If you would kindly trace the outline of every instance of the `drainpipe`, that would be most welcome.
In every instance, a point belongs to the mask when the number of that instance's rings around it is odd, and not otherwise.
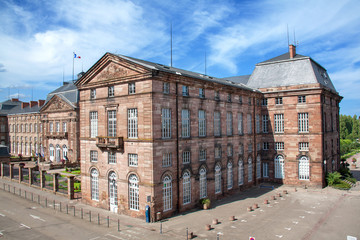
[[[176,82],[176,95],[175,93],[176,101],[176,164],[177,170],[176,168],[177,193],[177,200],[176,211],[179,212],[180,208],[180,188],[179,190],[180,185],[179,180],[179,147],[179,135],[178,131],[179,127],[179,123],[178,104],[178,82]]]
[[[255,166],[255,171],[253,171],[253,177],[254,181],[252,182],[256,183],[253,185],[257,185],[257,180],[256,176],[257,168],[257,150],[256,133],[256,101],[256,97],[253,97],[253,119],[252,123],[253,141],[254,145],[253,146],[253,166]]]

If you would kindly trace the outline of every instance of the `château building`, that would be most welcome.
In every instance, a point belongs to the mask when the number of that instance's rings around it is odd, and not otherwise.
[[[202,198],[217,199],[267,181],[300,186],[304,185],[318,187],[325,186],[325,172],[336,170],[339,166],[339,103],[342,97],[337,93],[325,69],[311,58],[296,54],[295,46],[289,45],[289,52],[269,60],[257,64],[251,75],[219,79],[201,74],[121,55],[106,53],[75,83],[79,91],[80,147],[80,159],[82,178],[82,199],[88,204],[137,217],[144,217],[146,205],[150,206],[152,220],[194,208]]]

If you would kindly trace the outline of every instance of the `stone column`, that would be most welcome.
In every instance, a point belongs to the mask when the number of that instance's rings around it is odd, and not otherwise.
[[[4,175],[4,164],[2,161],[0,164],[0,173],[2,179]]]
[[[58,173],[54,173],[53,176],[53,189],[54,193],[58,191],[59,186],[58,179],[59,174]]]
[[[9,175],[10,179],[13,179],[13,170],[14,164],[10,163],[12,164],[9,164]]]
[[[45,186],[45,180],[46,182],[45,173],[46,171],[45,170],[41,170],[40,173],[40,187],[42,190]]]
[[[29,167],[28,169],[29,175],[29,182],[28,183],[30,187],[33,183],[33,178],[32,173],[33,175],[33,169]]]
[[[68,198],[70,199],[74,199],[74,176],[68,176]]]
[[[23,179],[23,173],[22,172],[23,166],[19,164],[19,183],[21,183]]]

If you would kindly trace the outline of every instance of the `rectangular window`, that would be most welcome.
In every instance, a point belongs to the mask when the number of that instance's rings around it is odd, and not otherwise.
[[[182,112],[181,116],[182,118],[182,138],[189,138],[190,136],[190,114],[188,109],[183,109]]]
[[[63,132],[67,132],[67,122],[63,122]]]
[[[228,102],[232,102],[232,96],[229,92],[227,100]]]
[[[205,92],[204,88],[199,88],[199,97],[201,98],[205,98]]]
[[[90,161],[93,162],[97,162],[98,160],[98,152],[96,151],[91,150],[90,153]]]
[[[250,107],[251,103],[251,97],[248,97],[248,104]]]
[[[185,96],[189,96],[189,87],[187,86],[182,86],[182,95]]]
[[[239,103],[241,106],[243,102],[242,97],[243,96],[239,96]]]
[[[200,149],[199,152],[199,161],[206,161],[206,149]]]
[[[114,110],[110,110],[112,111],[108,111],[108,136],[113,137],[117,136],[116,135],[116,111]]]
[[[275,150],[284,150],[284,142],[275,142]]]
[[[170,93],[170,83],[166,82],[164,82],[163,85],[163,93],[168,94]]]
[[[220,112],[216,111],[215,113],[214,111],[214,136],[221,136],[221,119]]]
[[[92,138],[96,138],[98,134],[98,113],[96,112],[90,112],[90,137]]]
[[[299,151],[309,151],[309,142],[299,142]]]
[[[115,164],[116,162],[116,153],[114,152],[108,152],[108,163],[111,164]]]
[[[252,152],[253,151],[253,147],[252,143],[249,143],[248,146],[248,152]]]
[[[90,92],[90,99],[96,99],[96,89],[91,89]]]
[[[263,150],[269,150],[269,142],[263,142]]]
[[[227,112],[226,124],[227,126],[227,136],[231,136],[233,134],[233,130],[232,117],[232,112]]]
[[[283,133],[284,131],[284,115],[282,114],[274,114],[274,124],[275,128],[274,131],[276,133]]]
[[[308,113],[298,113],[298,117],[299,131],[300,133],[309,132],[308,115]]]
[[[298,103],[306,103],[306,96],[298,96]]]
[[[233,156],[233,149],[232,145],[228,145],[227,148],[227,156],[229,157]]]
[[[238,113],[238,133],[239,135],[243,135],[243,113]]]
[[[138,115],[137,108],[132,108],[134,109],[128,109],[128,138],[137,138],[138,136]]]
[[[136,154],[130,154],[129,152],[128,157],[128,165],[130,166],[137,167],[138,165],[138,155]]]
[[[251,114],[247,114],[247,130],[248,134],[252,134],[252,121]]]
[[[206,135],[206,119],[205,115],[206,115],[204,110],[199,110],[198,113],[199,130],[199,137],[205,137]]]
[[[55,124],[56,128],[56,132],[60,132],[60,122],[56,122]]]
[[[256,115],[256,133],[260,133],[260,115]]]
[[[183,164],[189,164],[190,162],[190,151],[184,151],[183,154]]]
[[[163,153],[162,166],[164,167],[168,167],[172,165],[172,153]]]
[[[262,129],[263,133],[268,133],[268,119],[269,121],[268,115],[262,115]]]
[[[269,176],[269,164],[266,162],[264,162],[263,165],[263,176],[264,178],[268,178]]]
[[[283,104],[283,100],[282,97],[276,97],[275,100],[275,104],[278,105],[282,105]]]
[[[262,100],[262,106],[267,106],[268,104],[268,100],[269,99],[265,98],[263,99]]]
[[[217,159],[221,158],[221,154],[222,156],[221,151],[221,147],[220,146],[216,146],[214,152],[215,158]]]
[[[51,134],[53,131],[53,122],[50,122],[49,125],[49,129]]]
[[[131,94],[135,94],[136,92],[135,86],[135,82],[131,83],[129,83],[128,86],[128,93]]]
[[[171,138],[171,109],[162,108],[162,138],[165,139]]]
[[[214,97],[216,101],[219,101],[220,99],[220,95],[219,91],[215,91],[215,93]]]
[[[114,97],[114,86],[109,86],[108,89],[108,97]]]

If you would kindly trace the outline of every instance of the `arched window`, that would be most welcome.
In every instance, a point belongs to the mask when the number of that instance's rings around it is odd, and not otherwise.
[[[258,155],[256,161],[256,177],[257,179],[261,178],[261,159],[260,155]]]
[[[228,162],[227,167],[227,189],[231,189],[233,186],[233,171],[232,167],[233,167],[231,162]]]
[[[171,210],[172,208],[172,180],[170,176],[166,175],[163,180],[163,205],[164,211]]]
[[[135,174],[131,174],[129,177],[129,208],[132,210],[139,210],[139,182],[138,178]]]
[[[200,170],[200,199],[208,197],[207,196],[207,181],[206,170],[203,166]]]
[[[64,144],[62,149],[63,151],[63,159],[68,160],[67,154],[68,152],[67,146],[65,145]]]
[[[221,168],[219,164],[217,164],[215,168],[215,193],[220,193],[221,191]]]
[[[90,174],[91,180],[91,199],[94,200],[98,201],[99,199],[99,175],[98,170],[94,168],[94,169],[91,170],[91,176]]]
[[[308,157],[304,156],[302,156],[299,160],[299,180],[309,180],[310,173],[309,168],[309,161]]]
[[[27,157],[28,153],[28,144],[29,143],[25,142],[25,154]]]
[[[244,167],[243,160],[239,160],[238,165],[238,185],[243,185],[244,181]]]
[[[117,190],[117,178],[116,173],[112,171],[112,172],[109,173],[108,181],[109,193],[109,199],[110,211],[115,212],[117,212],[118,205]]]
[[[24,155],[24,145],[22,141],[21,144],[21,154]]]
[[[59,145],[56,145],[56,157],[55,155],[56,159],[56,162],[60,162],[61,158],[61,149]]]
[[[248,159],[248,182],[251,182],[253,179],[253,170],[252,159],[250,156]]]
[[[191,180],[189,171],[185,171],[183,175],[183,204],[186,204],[191,202]]]
[[[33,132],[33,127],[31,126],[33,126],[30,122],[29,127],[29,132]]]
[[[54,161],[55,151],[54,147],[51,143],[49,146],[49,151],[50,161]]]
[[[32,154],[32,143],[30,141],[29,146],[29,152],[31,156]]]
[[[38,152],[38,144],[36,142],[34,145],[35,150],[34,148],[36,155]]]
[[[284,157],[281,155],[277,155],[275,159],[275,178],[283,179],[284,177]]]

